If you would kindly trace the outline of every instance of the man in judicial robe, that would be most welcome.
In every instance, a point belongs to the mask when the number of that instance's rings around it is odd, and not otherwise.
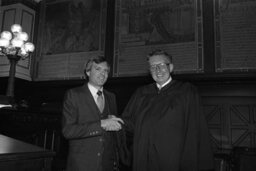
[[[200,109],[199,98],[196,87],[189,83],[173,80],[171,74],[173,67],[171,56],[165,52],[157,49],[148,56],[148,61],[151,75],[156,83],[151,84],[140,88],[133,94],[122,115],[125,125],[126,130],[133,133],[133,171],[190,171],[213,170],[214,166],[213,158],[206,121]]]
[[[66,171],[112,171],[117,170],[118,159],[117,152],[117,137],[116,133],[121,129],[121,123],[123,122],[120,118],[114,117],[117,113],[116,99],[114,94],[102,88],[104,84],[107,80],[109,71],[109,66],[105,58],[100,56],[89,59],[86,64],[84,73],[89,80],[82,86],[74,88],[67,91],[64,98],[63,108],[62,129],[63,136],[69,141],[69,150]]]

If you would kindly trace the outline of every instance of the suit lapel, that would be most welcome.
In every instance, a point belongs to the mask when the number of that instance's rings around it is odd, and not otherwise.
[[[94,100],[93,96],[90,91],[87,84],[85,84],[83,89],[84,91],[83,95],[83,99],[85,99],[87,106],[88,104],[90,108],[91,106],[94,110],[96,114],[100,116],[100,111],[95,101]]]
[[[111,110],[112,111],[113,104],[112,103],[113,99],[111,99],[111,97],[108,91],[104,90],[105,104],[105,106],[104,111],[107,112],[108,115],[111,115],[112,114]]]

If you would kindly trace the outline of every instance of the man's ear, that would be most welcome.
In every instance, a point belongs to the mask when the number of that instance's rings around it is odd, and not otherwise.
[[[88,77],[90,76],[90,71],[86,71],[87,78]]]
[[[172,73],[174,68],[173,64],[171,64],[173,63],[169,64],[169,69],[170,73]]]

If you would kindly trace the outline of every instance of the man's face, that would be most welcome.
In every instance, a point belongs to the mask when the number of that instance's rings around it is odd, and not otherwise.
[[[109,70],[109,66],[108,68],[107,62],[104,62],[97,64],[93,62],[92,66],[90,71],[87,71],[87,74],[89,78],[89,83],[93,85],[94,87],[98,89],[102,87],[105,83],[107,81]]]
[[[148,63],[149,61],[149,67],[152,77],[155,81],[157,83],[160,85],[163,85],[170,77],[170,75],[173,69],[173,64],[171,64],[167,57],[163,55],[156,55],[151,57],[150,56]]]

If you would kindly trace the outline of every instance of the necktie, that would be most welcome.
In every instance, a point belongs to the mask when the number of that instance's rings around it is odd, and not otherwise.
[[[97,93],[98,97],[97,98],[97,105],[101,113],[103,112],[104,106],[104,101],[102,93],[103,92],[99,90]]]

